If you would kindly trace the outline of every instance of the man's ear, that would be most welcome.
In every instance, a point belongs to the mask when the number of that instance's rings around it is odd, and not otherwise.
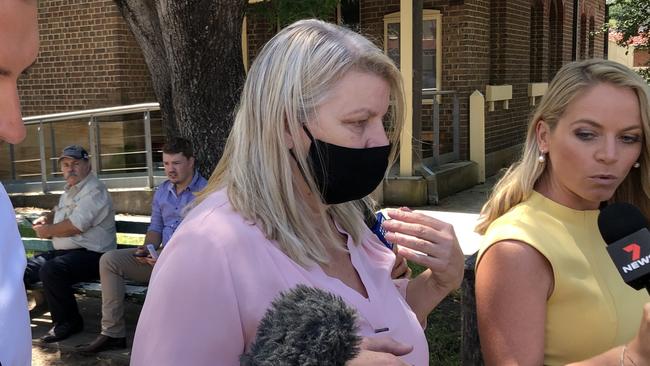
[[[195,167],[195,159],[193,156],[188,159],[193,170]]]
[[[543,120],[539,120],[536,125],[536,140],[539,147],[540,151],[545,153],[549,151],[549,147],[550,133],[551,133],[549,125]]]

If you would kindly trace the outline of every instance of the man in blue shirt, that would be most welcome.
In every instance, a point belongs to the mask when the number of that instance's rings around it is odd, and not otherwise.
[[[202,190],[208,182],[194,168],[195,161],[190,143],[186,139],[176,138],[168,142],[163,148],[163,164],[168,180],[159,186],[153,197],[152,205],[151,222],[145,237],[144,245],[133,249],[122,249],[109,251],[100,258],[100,276],[102,292],[102,311],[101,332],[95,340],[89,344],[78,346],[79,351],[91,353],[107,350],[126,347],[124,314],[124,298],[125,286],[124,282],[126,278],[139,282],[148,282],[156,261],[149,253],[145,245],[152,244],[160,252],[181,222],[189,203],[194,200],[196,192]]]

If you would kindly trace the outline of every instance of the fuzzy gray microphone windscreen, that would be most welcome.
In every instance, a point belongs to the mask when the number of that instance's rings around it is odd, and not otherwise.
[[[241,366],[258,366],[321,365],[325,366],[342,365],[358,355],[361,338],[357,334],[356,311],[348,306],[340,297],[322,290],[299,284],[296,288],[284,293],[274,300],[262,319],[258,328],[256,338],[249,351],[240,357]]]

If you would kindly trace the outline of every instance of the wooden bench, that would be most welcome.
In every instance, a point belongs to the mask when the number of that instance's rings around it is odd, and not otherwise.
[[[126,285],[125,300],[138,304],[143,304],[147,291],[147,285],[145,284],[127,281]],[[126,234],[145,234],[149,225],[148,222],[116,220],[116,232]],[[54,249],[51,239],[43,239],[31,237],[22,237],[24,247],[26,251],[43,252]],[[98,280],[91,282],[80,282],[74,285],[75,293],[83,296],[101,298],[101,286]],[[38,292],[42,291],[42,285],[40,282],[34,284],[29,287],[28,292]],[[117,249],[134,248],[134,244],[128,244],[118,243]]]

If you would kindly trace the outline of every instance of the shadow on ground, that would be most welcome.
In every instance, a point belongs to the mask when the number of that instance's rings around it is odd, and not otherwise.
[[[115,350],[101,352],[95,355],[85,355],[75,351],[75,347],[80,344],[89,343],[99,334],[101,317],[101,299],[77,296],[77,302],[85,322],[84,331],[62,341],[48,344],[40,341],[39,338],[47,332],[53,324],[49,312],[38,312],[31,314],[32,340],[32,366],[59,365],[84,366],[97,365],[109,365],[120,366],[129,364],[130,352],[138,316],[141,310],[141,306],[127,302],[125,312],[127,331],[127,349]]]

